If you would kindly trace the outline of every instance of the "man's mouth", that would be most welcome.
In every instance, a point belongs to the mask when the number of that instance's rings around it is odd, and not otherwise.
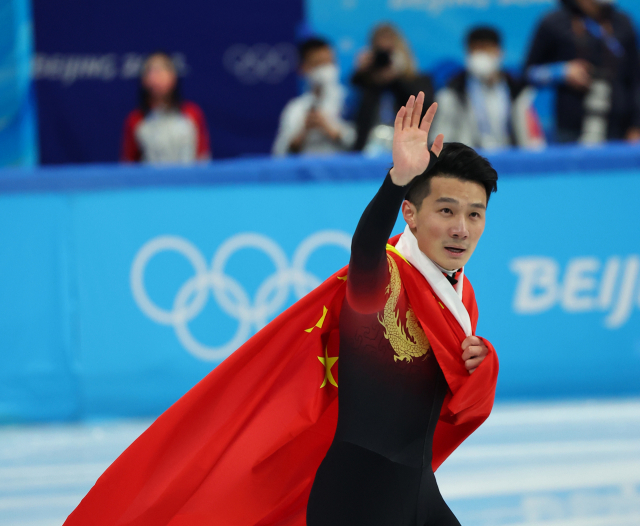
[[[453,255],[459,255],[465,252],[466,249],[461,248],[459,247],[451,246],[448,246],[444,247],[447,252]]]

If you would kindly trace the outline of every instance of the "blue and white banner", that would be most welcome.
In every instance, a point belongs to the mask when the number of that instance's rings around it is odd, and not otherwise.
[[[360,216],[388,170],[388,161],[346,157],[336,159],[228,162],[201,168],[197,185],[179,183],[190,172],[180,169],[129,168],[127,174],[137,173],[146,186],[124,188],[118,167],[90,171],[77,168],[43,171],[41,182],[76,172],[83,182],[112,183],[115,189],[36,191],[37,173],[14,174],[23,190],[9,189],[7,172],[0,179],[0,245],[3,255],[0,259],[0,420],[62,419],[106,415],[153,415],[166,408],[251,335],[349,260],[350,238]],[[565,160],[579,155],[593,166],[589,171],[558,171],[557,165],[538,153],[538,165],[508,153],[529,174],[512,174],[502,169],[498,192],[489,203],[486,231],[465,271],[476,291],[480,312],[478,333],[493,342],[501,359],[498,400],[640,395],[640,236],[637,226],[637,202],[640,191],[640,169],[614,168],[624,150],[637,165],[638,156],[634,148],[620,148],[606,157],[606,150],[557,149]],[[246,184],[211,184],[218,175],[228,181],[271,172],[281,173],[275,180]],[[495,155],[495,166],[506,165],[501,155]]]

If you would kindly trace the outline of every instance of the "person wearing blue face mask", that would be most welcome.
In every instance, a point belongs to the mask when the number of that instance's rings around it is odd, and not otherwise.
[[[522,83],[502,69],[502,51],[500,34],[493,27],[475,27],[467,34],[465,69],[451,80],[448,85],[436,94],[439,109],[434,122],[435,133],[442,133],[453,141],[460,142],[472,147],[491,149],[503,148],[513,146],[540,146],[543,141],[539,133],[539,128],[530,126],[533,115],[531,111],[532,90],[526,89]]]
[[[301,44],[299,49],[300,61],[299,73],[306,79],[306,92],[288,102],[282,112],[278,131],[273,147],[273,154],[280,157],[289,154],[329,154],[349,149],[355,140],[355,132],[352,126],[342,119],[346,91],[339,81],[339,70],[335,62],[334,52],[327,41],[317,38],[311,38]]]
[[[614,0],[561,0],[559,8],[545,16],[538,27],[531,45],[526,65],[526,75],[529,82],[541,86],[554,86],[557,92],[556,107],[556,139],[560,142],[579,142],[587,144],[600,143],[609,140],[640,141],[640,70],[637,39],[631,20],[615,6]]]

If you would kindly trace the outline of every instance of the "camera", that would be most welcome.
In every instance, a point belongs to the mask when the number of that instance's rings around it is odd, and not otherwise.
[[[374,54],[373,63],[372,67],[375,69],[382,69],[387,67],[391,65],[391,53],[387,50],[376,50]]]

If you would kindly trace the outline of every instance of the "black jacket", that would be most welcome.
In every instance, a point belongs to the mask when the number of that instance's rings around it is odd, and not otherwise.
[[[364,148],[370,131],[377,122],[380,100],[384,92],[390,92],[394,98],[394,108],[396,112],[405,104],[411,95],[416,95],[421,91],[425,92],[425,97],[422,115],[424,115],[434,100],[434,91],[430,76],[422,74],[407,78],[398,78],[385,85],[376,84],[373,80],[371,71],[361,71],[354,74],[351,79],[352,84],[360,91],[360,102],[355,119],[356,123],[357,137],[354,150],[358,151]]]
[[[612,88],[612,105],[609,117],[608,139],[622,139],[630,127],[640,127],[640,64],[637,47],[637,39],[630,19],[624,14],[614,9],[610,19],[615,36],[625,52],[619,58],[611,52],[603,41],[586,32],[582,35],[575,34],[573,24],[580,21],[580,15],[568,7],[563,7],[545,16],[538,27],[527,58],[526,68],[537,65],[565,62],[580,58],[586,60],[594,66],[594,74],[611,82]],[[585,92],[574,89],[562,83],[557,89],[556,116],[558,129],[579,134],[582,128],[584,113],[584,102]]]

